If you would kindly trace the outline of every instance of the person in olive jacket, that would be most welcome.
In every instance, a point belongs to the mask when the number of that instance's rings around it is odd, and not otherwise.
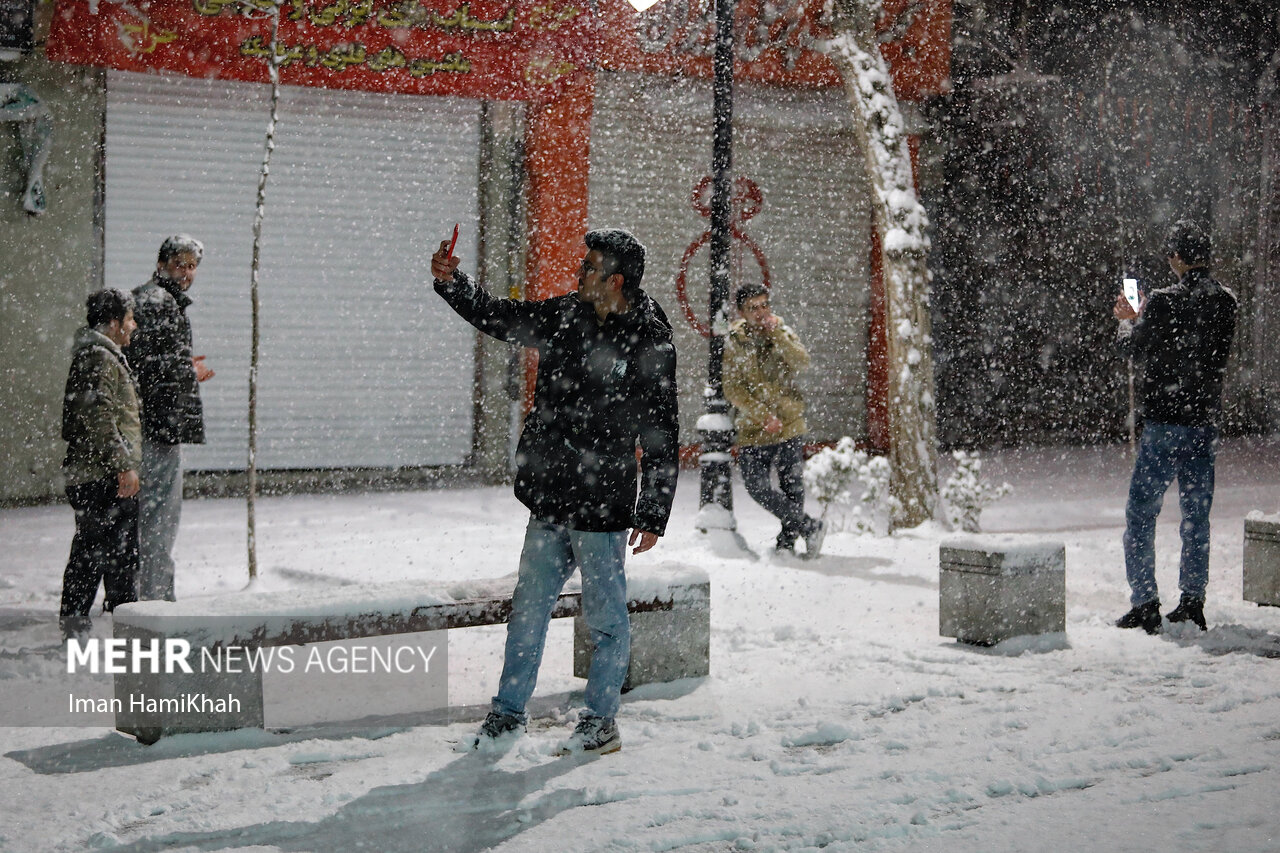
[[[109,289],[93,293],[87,300],[87,325],[76,332],[63,403],[62,436],[68,445],[63,465],[67,496],[75,514],[75,533],[64,574],[59,623],[64,639],[83,639],[91,625],[90,610],[100,582],[105,586],[104,610],[136,600],[134,587],[138,558],[138,499],[142,441],[137,387],[121,348],[126,347],[135,328],[132,298],[119,290]]]
[[[775,544],[779,552],[792,552],[797,539],[804,536],[807,558],[819,556],[824,534],[824,522],[806,515],[804,501],[802,438],[806,431],[805,405],[797,377],[810,363],[809,356],[796,334],[771,311],[768,291],[762,285],[748,284],[738,289],[734,299],[741,317],[731,327],[725,343],[723,366],[724,395],[735,407],[739,462],[747,491],[753,499],[782,522]],[[779,488],[772,486],[771,473],[776,468]]]
[[[627,543],[636,555],[652,548],[665,531],[676,487],[678,447],[675,353],[671,327],[660,305],[640,288],[645,258],[645,248],[626,230],[588,231],[576,292],[536,302],[492,297],[460,271],[445,242],[431,260],[435,291],[464,319],[486,334],[539,350],[533,410],[526,416],[517,451],[516,496],[530,511],[507,634],[504,664],[497,695],[473,745],[478,749],[527,724],[526,704],[533,692],[552,609],[561,590],[576,568],[581,571],[583,609],[594,647],[585,695],[586,706],[572,735],[558,752],[609,753],[622,746],[615,719],[629,662],[630,639],[624,561]]]
[[[203,255],[203,245],[192,236],[176,235],[167,238],[160,247],[156,269],[151,279],[134,290],[138,330],[127,353],[136,371],[143,402],[143,479],[139,525],[140,535],[139,598],[174,600],[174,562],[172,553],[179,527],[183,495],[181,445],[205,443],[203,408],[198,384],[214,376],[202,357],[193,355],[192,332],[186,309],[193,302],[188,293]]]

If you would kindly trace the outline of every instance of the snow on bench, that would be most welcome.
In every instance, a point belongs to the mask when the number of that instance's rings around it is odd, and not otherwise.
[[[203,668],[198,665],[206,651],[247,650],[501,624],[509,620],[515,574],[501,579],[440,584],[409,582],[317,589],[238,593],[171,602],[151,601],[122,605],[113,612],[114,637],[131,648],[135,640],[146,650],[155,641],[162,650],[169,639],[189,643],[192,673],[177,667],[130,666],[115,674],[116,728],[148,744],[167,734],[263,726],[262,673],[260,667]],[[676,569],[628,573],[628,609],[631,615],[631,656],[626,688],[709,674],[710,582],[704,570]],[[591,658],[589,632],[582,614],[580,587],[576,575],[558,598],[551,618],[575,617],[574,674],[585,678]],[[190,696],[236,696],[233,706],[191,710]],[[147,709],[136,711],[138,695],[149,697]]]

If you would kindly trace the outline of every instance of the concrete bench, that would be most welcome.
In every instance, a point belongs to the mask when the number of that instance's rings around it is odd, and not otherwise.
[[[1012,637],[1065,631],[1065,544],[1058,542],[1026,543],[995,536],[951,540],[940,545],[940,633],[966,643],[992,645]]]
[[[207,652],[301,645],[507,623],[510,616],[515,576],[499,580],[441,585],[412,582],[315,590],[235,594],[170,602],[150,601],[119,606],[114,612],[114,637],[131,645],[136,639],[148,648],[154,639],[162,647],[169,638],[189,642],[192,662]],[[262,669],[235,671],[153,672],[147,666],[114,675],[116,728],[147,744],[174,733],[264,727]],[[638,573],[628,577],[628,609],[631,615],[631,658],[626,687],[709,675],[710,583],[705,571]],[[574,674],[585,677],[592,652],[575,578],[557,600],[552,618],[575,617]],[[186,696],[237,697],[235,707],[192,710]],[[145,696],[166,710],[134,710],[136,696]]]
[[[1243,598],[1261,605],[1280,606],[1280,516],[1265,516],[1254,511],[1244,521],[1243,567]]]

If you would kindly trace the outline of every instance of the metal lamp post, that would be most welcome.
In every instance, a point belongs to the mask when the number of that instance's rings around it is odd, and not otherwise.
[[[733,512],[730,467],[734,430],[728,401],[724,398],[722,376],[724,340],[728,322],[727,302],[730,296],[730,271],[733,85],[735,0],[715,0],[715,45],[713,65],[713,110],[712,185],[710,237],[709,350],[704,414],[698,420],[702,451],[700,458],[700,509],[695,525],[704,532],[737,529]],[[639,12],[655,4],[659,0],[628,0]]]

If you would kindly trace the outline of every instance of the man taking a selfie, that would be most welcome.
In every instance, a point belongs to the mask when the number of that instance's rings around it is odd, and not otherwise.
[[[1181,515],[1180,603],[1167,617],[1171,623],[1190,621],[1205,631],[1204,603],[1207,584],[1210,528],[1209,516],[1214,490],[1214,470],[1224,373],[1235,329],[1236,298],[1209,274],[1210,236],[1191,221],[1181,220],[1171,228],[1164,247],[1177,283],[1152,292],[1136,311],[1122,294],[1116,301],[1112,313],[1121,322],[1120,339],[1142,368],[1139,398],[1143,426],[1128,496],[1123,544],[1132,609],[1117,621],[1118,628],[1141,628],[1151,635],[1160,632],[1162,624],[1155,572],[1155,526],[1165,492],[1174,479],[1178,480]]]
[[[608,229],[587,232],[576,292],[539,301],[495,298],[460,271],[446,240],[432,258],[433,287],[462,318],[487,335],[537,349],[539,357],[533,407],[525,419],[516,454],[515,496],[530,510],[507,633],[503,671],[492,707],[472,745],[483,749],[525,728],[551,615],[560,591],[576,569],[581,573],[583,611],[593,646],[583,710],[572,736],[561,744],[556,754],[616,752],[622,745],[615,719],[629,663],[630,639],[624,560],[628,543],[635,555],[651,549],[665,530],[676,488],[678,445],[675,355],[670,324],[659,304],[641,288],[646,249],[626,230]]]

